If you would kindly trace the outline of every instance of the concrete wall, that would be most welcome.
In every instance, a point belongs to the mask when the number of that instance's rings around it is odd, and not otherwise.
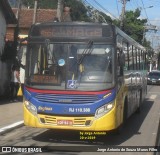
[[[6,28],[7,24],[6,26],[6,21],[3,14],[1,10],[1,7],[0,10],[0,22],[1,20],[0,25],[0,54],[1,56],[4,47],[5,41]]]
[[[1,10],[1,6],[0,8],[0,96],[4,95],[4,92],[5,94],[7,90],[8,92],[9,86],[9,80],[10,82],[9,73],[10,75],[9,71],[9,67],[8,62],[5,62],[1,61],[1,56],[3,51],[4,52],[5,39],[6,31],[6,22],[3,12]]]

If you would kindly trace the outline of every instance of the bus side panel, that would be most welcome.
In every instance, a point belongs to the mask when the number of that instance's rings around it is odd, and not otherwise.
[[[123,118],[124,106],[125,99],[127,95],[128,91],[127,87],[126,86],[122,86],[119,90],[117,94],[116,101],[116,128],[120,126],[123,122]]]

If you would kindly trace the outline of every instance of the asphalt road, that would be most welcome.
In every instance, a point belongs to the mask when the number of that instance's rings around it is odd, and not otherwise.
[[[117,155],[126,154],[128,155],[135,154],[153,155],[156,152],[153,152],[154,146],[156,145],[157,137],[160,137],[159,132],[157,136],[157,133],[159,124],[160,112],[160,86],[148,86],[148,93],[144,102],[142,106],[141,114],[133,114],[127,121],[121,133],[121,134],[108,133],[106,136],[97,136],[95,140],[86,141],[80,139],[80,132],[69,131],[65,131],[59,130],[55,131],[48,129],[44,129],[32,128],[24,126],[15,129],[9,132],[0,135],[0,146],[7,146],[18,147],[23,146],[24,148],[28,146],[31,147],[45,147],[49,150],[46,151],[51,151],[56,148],[56,151],[52,152],[44,152],[41,154],[50,154],[61,155],[59,154],[68,155],[82,155],[95,154],[99,155],[100,153],[105,154]],[[142,151],[135,152],[139,147]],[[125,150],[124,152],[118,150],[124,148]],[[29,153],[19,153],[25,155]],[[110,149],[110,152],[107,152],[107,149]],[[95,152],[89,152],[93,150]],[[111,151],[113,147],[113,152]],[[35,154],[40,154],[39,152]],[[75,152],[71,151],[75,150]],[[127,150],[129,152],[125,152]]]

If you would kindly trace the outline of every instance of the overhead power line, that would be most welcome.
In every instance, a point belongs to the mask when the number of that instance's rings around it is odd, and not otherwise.
[[[105,10],[103,11],[110,13],[108,14],[112,16],[111,17],[116,19],[116,17],[110,12],[100,4],[95,0],[92,0],[101,8],[103,9],[101,10]]]
[[[118,1],[116,0],[116,5],[118,13],[118,16],[120,16],[118,4]]]
[[[85,6],[88,11],[91,16],[92,14],[92,17],[91,18],[95,20],[97,22],[98,22],[100,17],[102,19],[104,23],[108,23],[107,22],[103,16],[103,14],[102,16],[99,12],[99,10],[97,10],[94,6],[94,10],[88,8],[88,6],[91,7],[89,3],[87,1],[83,1],[84,6]],[[92,7],[93,9],[93,6]]]
[[[148,21],[149,21],[149,24],[151,24],[148,17],[145,6],[144,5],[143,0],[141,0],[143,7],[144,10]]]
[[[88,1],[90,0],[83,0],[84,3],[91,7],[100,12],[102,12],[108,16],[112,17],[110,18],[114,20],[115,19],[117,19],[118,20],[116,16],[115,16],[100,4],[95,0],[92,0],[92,4],[91,2]],[[93,2],[94,2],[94,3],[93,4]]]

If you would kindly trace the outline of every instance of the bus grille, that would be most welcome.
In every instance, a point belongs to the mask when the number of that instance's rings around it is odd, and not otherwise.
[[[93,103],[99,100],[98,96],[96,95],[76,95],[78,94],[74,95],[70,94],[66,95],[60,94],[39,94],[41,93],[37,94],[35,97],[39,100],[38,101],[44,102],[57,103],[74,103],[72,104],[76,103],[78,104],[78,103],[82,104],[82,103],[86,104],[84,103]]]
[[[57,121],[59,119],[54,116],[48,116],[40,115],[39,118],[41,123],[48,125],[57,125]],[[91,118],[88,119],[83,117],[79,117],[77,118],[73,118],[73,122],[72,126],[87,126],[91,125]]]

